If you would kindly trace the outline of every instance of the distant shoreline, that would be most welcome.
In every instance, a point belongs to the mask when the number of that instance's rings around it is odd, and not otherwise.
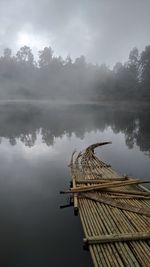
[[[148,101],[108,101],[105,100],[101,101],[82,101],[78,102],[58,100],[39,99],[30,99],[32,100],[26,99],[2,99],[4,100],[0,100],[0,105],[11,104],[49,104],[53,106],[62,105],[69,105],[67,106],[74,105],[93,105],[107,106],[109,107],[122,109],[131,108],[131,107],[135,109],[136,108],[150,108],[150,102]]]

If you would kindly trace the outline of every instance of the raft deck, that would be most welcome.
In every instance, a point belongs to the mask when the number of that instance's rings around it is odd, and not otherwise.
[[[85,244],[89,249],[93,262],[94,266],[109,267],[122,267],[127,266],[146,267],[150,266],[150,191],[139,184],[150,181],[142,181],[128,177],[121,176],[112,169],[111,166],[105,163],[95,156],[94,151],[96,147],[110,143],[109,141],[104,143],[98,143],[88,147],[85,151],[81,152],[75,157],[75,151],[72,155],[70,164],[72,181],[72,186],[69,191],[69,192],[73,194],[75,213],[79,213],[83,228],[85,237],[83,240]]]

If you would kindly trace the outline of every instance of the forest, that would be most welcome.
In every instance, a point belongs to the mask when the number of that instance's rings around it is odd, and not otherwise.
[[[42,50],[38,52],[38,57],[35,58],[34,54],[29,46],[22,46],[14,56],[10,48],[4,49],[0,58],[0,100],[25,100],[25,99],[61,101],[78,102],[95,101],[99,102],[102,101],[106,102],[115,101],[139,101],[148,102],[150,99],[150,44],[140,53],[136,47],[131,50],[129,54],[128,61],[124,63],[117,62],[112,69],[104,64],[99,65],[97,64],[87,63],[85,56],[80,56],[73,61],[69,55],[65,60],[60,56],[55,56],[51,47],[46,47]]]

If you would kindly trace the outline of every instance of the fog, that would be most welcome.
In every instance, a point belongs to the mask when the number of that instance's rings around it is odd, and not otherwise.
[[[55,56],[51,47],[46,47],[42,50],[39,51],[39,57],[35,59],[31,49],[29,46],[22,46],[17,52],[15,56],[12,56],[12,52],[10,48],[5,48],[3,54],[0,58],[0,100],[12,100],[16,99],[21,100],[28,100],[32,99],[37,100],[46,100],[67,103],[67,102],[74,103],[96,102],[125,101],[138,101],[149,101],[150,97],[149,87],[150,83],[149,67],[150,63],[150,46],[146,46],[140,54],[137,48],[134,48],[130,51],[128,61],[123,64],[121,62],[117,62],[112,70],[104,64],[100,65],[95,65],[91,63],[87,63],[85,56],[80,56],[73,61],[69,56],[65,59],[59,56]]]
[[[34,51],[39,50],[45,46],[52,46],[57,55],[65,57],[69,54],[73,59],[81,55],[85,55],[88,61],[101,64],[105,63],[110,66],[114,65],[116,61],[126,62],[129,52],[136,45],[140,51],[144,49],[144,47],[150,43],[150,30],[149,26],[150,22],[149,12],[150,8],[150,4],[149,0],[125,0],[93,0],[92,2],[88,0],[77,1],[69,0],[42,0],[36,1],[22,0],[21,2],[18,0],[0,0],[0,46],[1,50],[6,47],[11,47],[14,51],[23,45],[30,45]]]
[[[35,1],[19,1],[8,0],[0,2],[0,100],[12,100],[16,99],[20,100],[27,99],[43,100],[80,103],[92,101],[128,101],[132,98],[135,101],[148,101],[150,80],[149,70],[150,60],[150,31],[149,27],[150,19],[149,14],[150,6],[150,2],[147,0],[142,1],[138,0],[129,1],[117,0],[110,1],[98,0],[91,1],[87,0],[79,1],[67,1],[54,0]]]
[[[43,143],[50,147],[54,145],[55,139],[61,137],[66,134],[68,138],[75,134],[78,138],[84,139],[85,133],[90,132],[94,129],[96,131],[103,131],[109,127],[111,127],[116,134],[120,132],[124,133],[125,137],[125,141],[128,148],[133,149],[134,145],[138,146],[140,150],[144,152],[148,155],[150,155],[150,146],[149,139],[150,129],[149,122],[150,108],[145,109],[133,108],[119,107],[101,105],[101,106],[93,104],[64,105],[41,102],[34,102],[27,103],[23,101],[15,102],[0,104],[0,134],[1,138],[0,142],[3,142],[3,139],[7,139],[12,146],[16,145],[18,141],[22,142],[26,147],[32,147],[37,143],[39,133],[43,142]]]
[[[74,216],[72,207],[61,210],[60,206],[68,204],[71,200],[68,196],[60,195],[59,191],[70,189],[70,171],[67,167],[73,150],[80,151],[95,142],[113,141],[108,150],[104,147],[96,150],[97,155],[105,162],[112,165],[113,169],[122,175],[126,174],[141,179],[147,179],[150,175],[150,126],[149,122],[150,108],[150,0],[80,0],[38,0],[0,0],[0,163],[0,210],[1,214],[0,227],[0,265],[5,267],[62,266],[71,267],[81,266],[92,267],[90,254],[82,248],[84,235],[79,218]]]

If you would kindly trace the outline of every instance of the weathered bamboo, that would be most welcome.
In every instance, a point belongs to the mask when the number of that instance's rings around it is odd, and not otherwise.
[[[83,227],[86,241],[88,239],[88,247],[95,267],[124,267],[128,266],[133,267],[146,267],[150,266],[150,216],[150,191],[139,185],[142,181],[125,176],[121,176],[114,171],[110,166],[97,158],[94,153],[94,149],[99,146],[99,142],[89,147],[85,151],[81,153],[73,160],[71,165],[74,176],[72,176],[72,181],[74,177],[76,183],[71,190],[64,193],[72,193],[77,198],[80,217]],[[89,192],[85,190],[84,192],[82,188],[90,188]],[[99,189],[99,186],[107,186]],[[119,200],[115,200],[115,198],[119,198]],[[112,240],[115,236],[116,240]],[[105,241],[107,243],[99,243]],[[75,191],[73,191],[75,185]]]
[[[83,239],[84,242],[90,244],[108,243],[112,242],[129,241],[134,241],[145,240],[150,239],[150,232],[136,232],[138,233],[133,233],[117,234],[105,235],[97,236],[87,237]]]
[[[109,182],[104,184],[98,185],[94,185],[84,186],[76,188],[72,188],[69,190],[73,193],[83,192],[96,190],[107,189],[107,188],[120,187],[130,185],[136,185],[142,183],[150,183],[150,180],[136,180],[134,181],[129,181],[117,182],[109,183]],[[149,193],[150,195],[150,192]]]
[[[150,210],[146,208],[140,208],[136,206],[128,205],[125,203],[120,202],[113,200],[112,202],[112,199],[108,197],[99,196],[99,195],[97,196],[92,193],[93,194],[85,194],[84,192],[83,196],[84,198],[88,198],[88,199],[102,203],[109,205],[113,207],[116,207],[120,209],[129,211],[144,215],[150,217]]]
[[[76,216],[78,213],[78,200],[76,192],[74,195],[74,212]],[[73,185],[73,187],[76,188],[76,183],[74,175],[72,179]]]
[[[111,193],[112,195],[115,194],[116,196],[120,195],[124,196],[122,195],[127,194],[129,197],[129,195],[134,197],[134,196],[145,197],[143,196],[147,197],[148,200],[150,196],[150,193],[146,191],[147,192],[140,191],[128,190],[130,191],[125,190],[121,190],[109,189],[109,188],[107,189],[103,188],[105,189],[101,189],[100,193]],[[71,190],[68,190],[64,191],[60,191],[60,194],[72,194],[72,193],[77,195],[77,193],[81,194],[91,191],[95,191],[93,190],[76,190],[72,192]],[[78,186],[76,186],[75,189],[78,189]]]
[[[146,191],[132,190],[126,190],[122,188],[121,190],[113,188],[106,188],[108,189],[104,189],[100,192],[102,193],[106,193],[104,192],[108,193],[117,194],[115,195],[119,194],[123,194],[122,195],[126,194],[131,195],[148,196],[150,196],[150,192]]]
[[[80,184],[80,183],[84,184],[91,183],[102,183],[110,181],[114,181],[112,182],[116,181],[120,181],[127,180],[123,177],[117,178],[113,178],[101,177],[103,178],[95,179],[81,179],[83,180],[76,179],[76,182]]]
[[[70,164],[71,172],[72,180],[72,184],[75,189],[76,187],[76,182],[74,168],[73,164],[74,166],[73,159],[74,155],[76,152],[75,150],[72,154]],[[74,214],[77,215],[78,213],[78,203],[77,194],[74,194],[73,198],[74,202],[73,200],[74,204]]]
[[[123,255],[124,255],[124,260],[125,264],[132,266],[134,266],[133,263],[134,262],[136,262],[136,267],[139,266],[138,263],[126,245],[121,245],[123,244],[120,243],[116,244],[118,251],[119,255],[113,246],[111,247],[114,253],[114,255],[118,255],[115,257],[117,258],[113,257],[115,256],[111,257],[111,261],[112,259],[115,263],[115,266],[119,266],[124,266],[124,265],[120,259],[119,254]],[[109,224],[109,220],[106,216],[106,222],[108,219],[108,224],[105,223],[105,226]],[[104,212],[103,216],[102,221],[104,217],[105,218],[105,214]],[[116,265],[116,260],[119,263]],[[101,266],[105,266],[106,263],[105,263]],[[111,231],[111,227],[112,228],[111,226],[109,231]],[[91,203],[91,204],[93,203],[94,206],[94,202]],[[87,213],[89,210],[91,209],[87,210]],[[100,212],[99,217],[101,214]],[[107,247],[110,248],[110,246]],[[88,202],[90,203],[90,201]],[[128,254],[129,252],[129,256]],[[92,217],[93,219],[93,216]]]

